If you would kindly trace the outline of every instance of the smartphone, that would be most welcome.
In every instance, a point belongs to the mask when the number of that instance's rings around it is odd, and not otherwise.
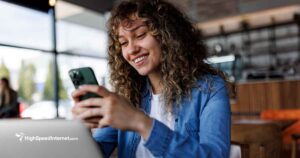
[[[93,68],[87,67],[82,67],[80,68],[72,69],[69,71],[69,75],[76,89],[77,89],[82,85],[98,85],[98,83],[94,73],[92,69]],[[87,93],[79,98],[80,100],[84,100],[89,98],[100,97],[102,97],[98,95],[93,93]]]

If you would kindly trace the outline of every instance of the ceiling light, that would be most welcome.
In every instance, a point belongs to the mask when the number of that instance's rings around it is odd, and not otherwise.
[[[56,0],[49,0],[49,5],[52,7],[54,7],[56,3]]]
[[[232,53],[231,55],[221,56],[214,56],[210,57],[207,59],[208,63],[214,63],[212,64],[227,62],[231,62],[235,60],[235,57]]]

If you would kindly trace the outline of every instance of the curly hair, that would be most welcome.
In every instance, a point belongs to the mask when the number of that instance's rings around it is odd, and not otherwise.
[[[181,11],[171,4],[162,0],[126,0],[121,2],[116,6],[114,7],[107,25],[108,29],[109,40],[108,57],[111,76],[111,83],[115,91],[119,94],[127,98],[134,106],[139,107],[141,100],[141,92],[146,84],[148,77],[139,75],[137,71],[123,58],[120,44],[118,40],[118,29],[121,23],[125,20],[130,20],[130,17],[135,16],[142,19],[146,19],[145,22],[151,33],[160,44],[162,61],[161,61],[160,70],[162,74],[161,83],[164,87],[162,93],[167,109],[172,109],[174,104],[178,105],[184,96],[190,96],[192,88],[196,86],[197,80],[207,74],[219,75],[225,79],[225,75],[204,62],[207,56],[207,51],[205,46],[202,41],[200,31],[194,27],[192,23],[188,19]]]

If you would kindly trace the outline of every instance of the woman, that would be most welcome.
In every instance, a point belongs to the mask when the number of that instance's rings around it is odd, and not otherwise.
[[[0,80],[0,118],[13,118],[18,117],[19,110],[17,98],[17,92],[14,91],[10,86],[9,81],[6,77],[2,77]]]
[[[98,128],[94,133],[94,137],[101,147],[106,157],[110,155],[114,149],[118,146],[118,157],[135,157],[215,157],[220,158],[229,156],[230,140],[230,110],[225,79],[224,75],[203,62],[207,55],[206,49],[201,40],[200,34],[180,11],[170,4],[161,0],[129,0],[120,2],[113,10],[108,24],[109,40],[109,64],[111,72],[111,79],[114,92],[110,92],[101,86],[84,85],[72,93],[75,105],[72,111],[75,117],[83,120],[89,128]],[[103,97],[79,101],[79,96],[89,92],[95,93]]]

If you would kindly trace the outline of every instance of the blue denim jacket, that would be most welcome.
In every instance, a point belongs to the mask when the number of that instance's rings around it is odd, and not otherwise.
[[[197,87],[193,88],[192,93],[192,99],[185,98],[174,116],[175,118],[174,132],[162,123],[156,120],[153,121],[152,129],[149,136],[144,145],[155,157],[180,158],[191,157],[208,158],[225,158],[229,157],[230,145],[230,127],[231,123],[230,118],[230,108],[228,95],[224,80],[217,76],[207,75],[203,79],[198,81]],[[97,129],[93,135],[95,139],[100,145],[105,157],[109,157],[113,150],[118,146],[118,157],[123,158],[134,158],[138,144],[141,138],[140,135],[132,131],[122,131],[107,127],[108,128]],[[149,114],[150,112],[151,89],[149,85],[143,93],[142,106],[146,113]]]

